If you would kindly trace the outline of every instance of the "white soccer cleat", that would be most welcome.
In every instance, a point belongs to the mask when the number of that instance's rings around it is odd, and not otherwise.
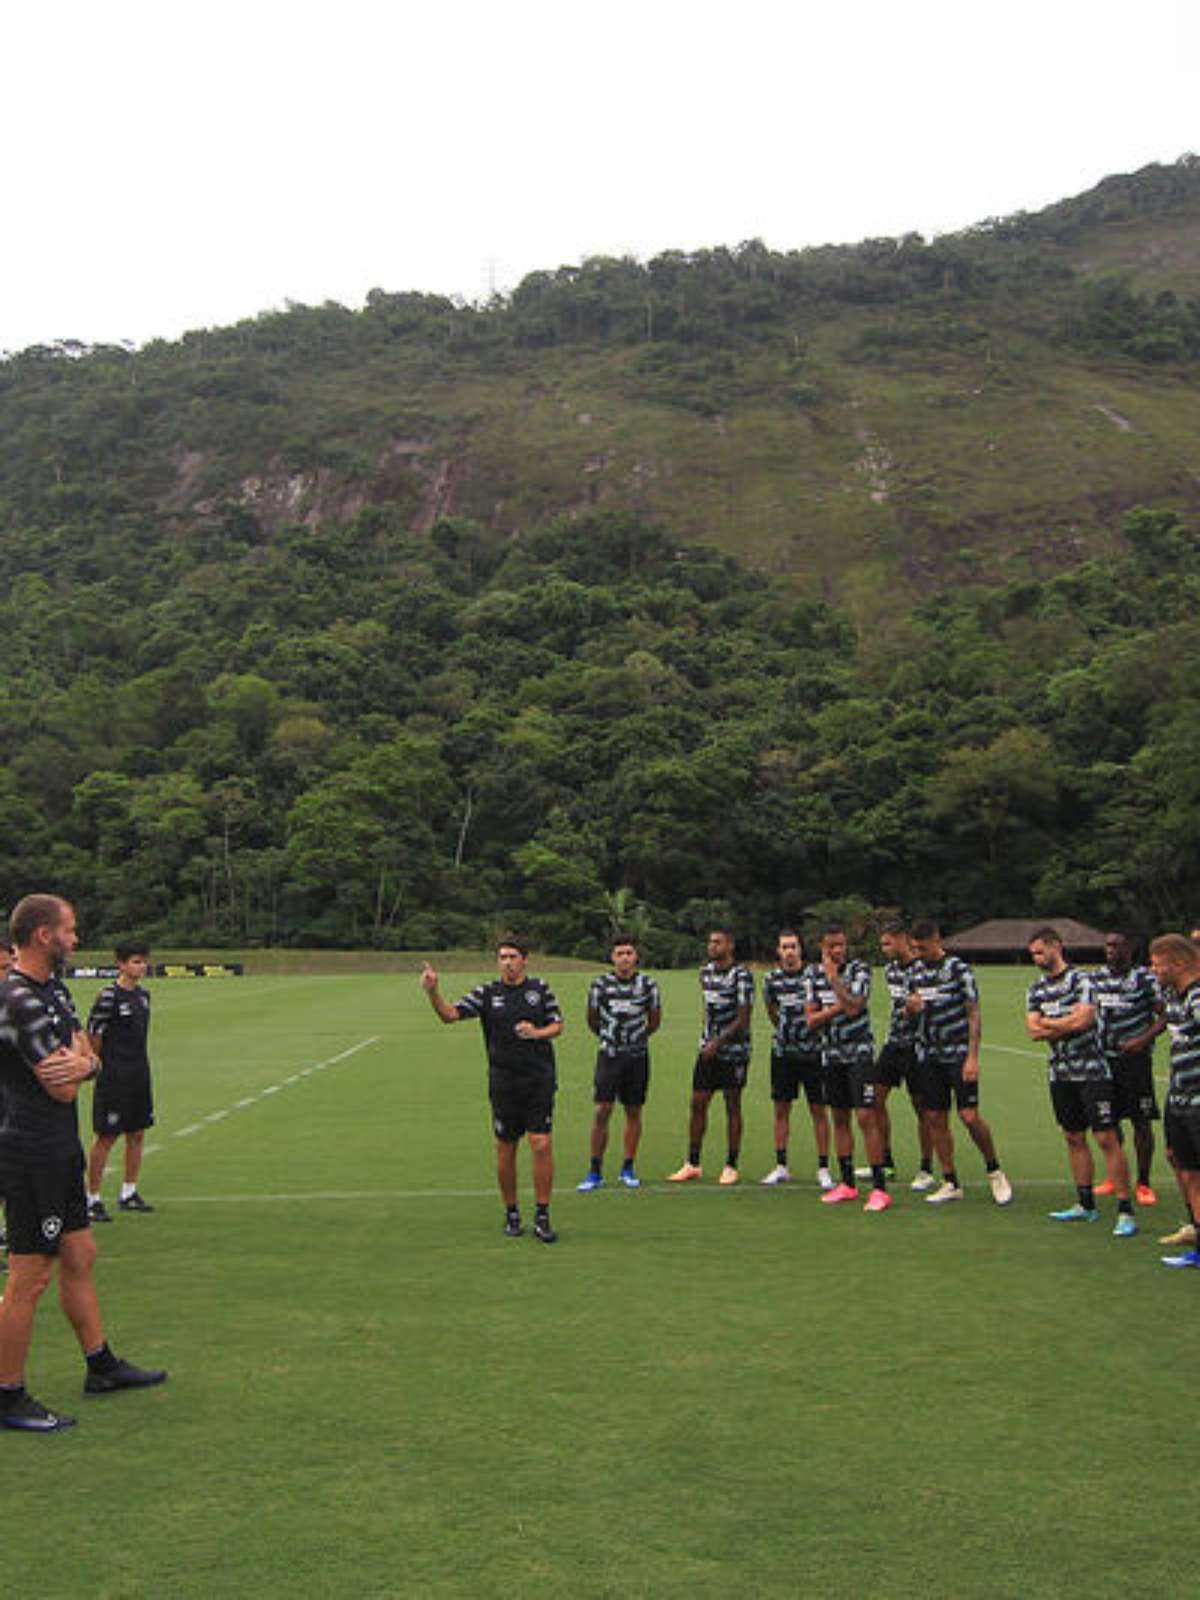
[[[835,1186],[835,1181],[831,1172],[827,1167],[822,1167],[818,1169],[817,1176],[818,1185],[822,1191],[831,1191]]]
[[[961,1187],[944,1181],[933,1193],[926,1196],[926,1203],[937,1205],[960,1201],[964,1198],[964,1193]]]
[[[933,1189],[937,1181],[931,1171],[920,1170],[910,1183],[910,1190],[920,1193]]]
[[[790,1169],[786,1165],[778,1164],[760,1181],[763,1186],[776,1186],[785,1184],[791,1181]]]
[[[1013,1190],[1010,1182],[1004,1172],[999,1168],[989,1174],[989,1182],[995,1203],[1000,1206],[1007,1206],[1013,1201]]]

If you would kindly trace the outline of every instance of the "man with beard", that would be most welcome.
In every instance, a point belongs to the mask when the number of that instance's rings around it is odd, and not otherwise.
[[[1098,1222],[1100,1214],[1095,1205],[1093,1159],[1086,1137],[1089,1126],[1102,1153],[1118,1200],[1118,1216],[1112,1233],[1117,1237],[1130,1237],[1138,1232],[1132,1213],[1128,1167],[1117,1132],[1113,1079],[1100,1042],[1095,991],[1091,978],[1066,963],[1061,937],[1051,926],[1035,931],[1027,948],[1041,975],[1027,990],[1026,1025],[1030,1038],[1050,1045],[1049,1076],[1053,1110],[1066,1140],[1071,1171],[1077,1192],[1077,1204],[1049,1214],[1055,1222]]]
[[[1101,1042],[1113,1081],[1117,1123],[1127,1121],[1132,1125],[1138,1172],[1134,1198],[1139,1205],[1154,1205],[1158,1200],[1151,1184],[1151,1166],[1154,1148],[1153,1122],[1159,1119],[1153,1076],[1153,1043],[1166,1026],[1161,996],[1151,970],[1134,964],[1132,940],[1123,932],[1111,932],[1104,935],[1105,965],[1090,974],[1096,993]],[[1094,1189],[1097,1196],[1114,1193],[1111,1181],[1107,1179]]]
[[[25,1369],[38,1302],[58,1265],[60,1300],[86,1358],[85,1395],[94,1396],[160,1384],[168,1375],[161,1369],[143,1370],[115,1356],[105,1339],[93,1276],[95,1245],[89,1228],[83,1179],[84,1161],[75,1106],[79,1083],[95,1076],[96,1068],[59,974],[76,943],[75,913],[68,903],[53,895],[38,894],[25,897],[12,912],[10,930],[17,957],[13,968],[0,984],[0,1190],[6,1203],[10,1242],[10,1273],[0,1311],[0,1427],[48,1434],[73,1426],[74,1418],[43,1406],[25,1388]]]

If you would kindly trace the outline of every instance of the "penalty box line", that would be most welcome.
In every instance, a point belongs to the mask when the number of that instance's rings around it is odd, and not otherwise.
[[[380,1040],[381,1036],[371,1036],[335,1055],[297,1070],[276,1083],[268,1085],[255,1093],[241,1097],[231,1106],[217,1109],[207,1114],[199,1121],[174,1130],[171,1137],[175,1139],[189,1138],[222,1121],[235,1112],[248,1108],[321,1071],[347,1060]],[[145,1156],[162,1152],[168,1147],[161,1142],[145,1145],[143,1152]]]

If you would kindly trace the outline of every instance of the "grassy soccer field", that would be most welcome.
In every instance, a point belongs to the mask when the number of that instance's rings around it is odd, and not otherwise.
[[[99,1282],[108,1330],[119,1353],[172,1370],[162,1390],[86,1401],[71,1331],[49,1296],[41,1308],[29,1377],[33,1392],[81,1417],[62,1437],[0,1436],[5,1578],[39,1596],[481,1596],[1016,1597],[1192,1593],[1186,1490],[1195,1445],[1186,1377],[1194,1343],[1200,1276],[1161,1269],[1156,1237],[1179,1219],[1174,1187],[1158,1162],[1159,1207],[1142,1213],[1142,1236],[1120,1242],[1103,1226],[1052,1225],[1045,1212],[1072,1199],[1039,1059],[1020,1027],[1025,972],[984,969],[984,1104],[1017,1196],[1006,1212],[992,1204],[973,1145],[958,1137],[966,1203],[938,1210],[897,1184],[898,1204],[883,1217],[818,1204],[806,1111],[794,1118],[792,1188],[765,1192],[756,1181],[772,1164],[766,1021],[759,1009],[741,1188],[718,1190],[724,1111],[715,1106],[703,1183],[677,1191],[660,1180],[684,1156],[686,1103],[699,1009],[694,974],[667,974],[641,1163],[643,1191],[573,1192],[585,1170],[593,1053],[583,1020],[585,973],[553,976],[569,1025],[559,1047],[557,1246],[501,1237],[478,1025],[440,1026],[409,968],[396,976],[262,977],[153,984],[157,1119],[141,1187],[159,1210],[99,1229]],[[895,1148],[905,1181],[914,1169],[911,1115],[894,1095]],[[452,999],[472,981],[465,973],[443,982]],[[607,1171],[619,1164],[619,1111]],[[119,1147],[105,1189],[115,1201]]]

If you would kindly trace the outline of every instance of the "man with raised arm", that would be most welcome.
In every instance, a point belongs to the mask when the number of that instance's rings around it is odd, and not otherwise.
[[[438,1017],[447,1025],[477,1018],[482,1025],[489,1070],[489,1093],[495,1133],[498,1183],[505,1206],[504,1234],[515,1239],[523,1234],[517,1191],[517,1149],[520,1139],[527,1135],[532,1159],[535,1206],[534,1235],[547,1245],[558,1240],[549,1215],[553,1178],[552,1127],[556,1080],[553,1040],[562,1033],[563,1021],[555,994],[541,978],[527,976],[528,947],[507,935],[497,944],[498,979],[477,986],[453,1005],[439,994],[437,972],[426,962],[420,980]]]

